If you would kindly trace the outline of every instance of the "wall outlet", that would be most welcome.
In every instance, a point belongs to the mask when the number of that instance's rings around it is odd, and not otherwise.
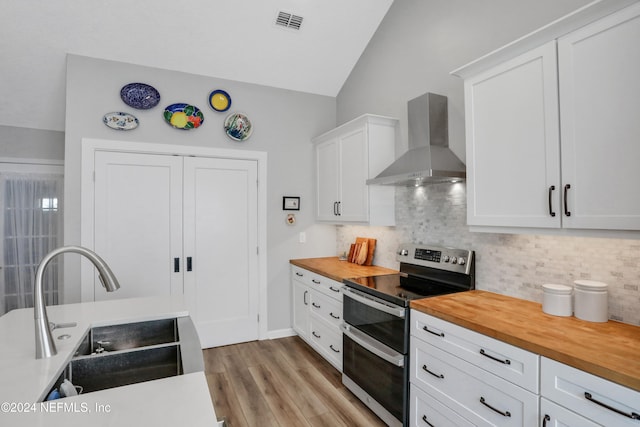
[[[306,232],[300,232],[299,235],[299,243],[306,243]]]

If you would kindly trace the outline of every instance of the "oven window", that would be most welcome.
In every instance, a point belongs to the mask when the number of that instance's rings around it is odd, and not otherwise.
[[[398,419],[402,421],[404,417],[403,411],[406,391],[404,377],[405,369],[387,362],[357,344],[347,336],[343,335],[343,373],[357,384],[374,399]],[[405,365],[407,360],[405,355]]]
[[[343,314],[345,322],[355,327],[380,342],[400,353],[405,354],[408,352],[408,332],[406,329],[409,323],[403,319],[384,312],[354,300],[345,293],[343,301]]]

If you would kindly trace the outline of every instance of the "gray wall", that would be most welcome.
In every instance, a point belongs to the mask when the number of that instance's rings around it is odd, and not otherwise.
[[[57,160],[62,161],[64,158],[64,132],[48,130],[33,129],[0,125],[0,158],[13,158],[36,159]]]
[[[308,94],[256,85],[79,56],[69,55],[67,61],[66,137],[65,142],[65,243],[80,243],[80,171],[81,139],[85,137],[117,140],[262,151],[268,153],[267,187],[268,311],[268,330],[276,331],[290,328],[290,310],[289,259],[333,254],[335,246],[335,227],[315,225],[313,214],[314,186],[312,137],[334,127],[336,114],[335,98]],[[234,142],[225,135],[222,126],[226,113],[215,112],[208,105],[208,95],[212,89],[225,89],[233,99],[230,111],[243,111],[250,117],[254,128],[251,138],[243,143]],[[176,102],[188,102],[203,110],[205,121],[200,128],[188,131],[174,129],[165,122],[162,116],[163,107]],[[145,82],[157,88],[161,94],[160,104],[151,110],[134,110],[122,102],[119,95],[121,87],[129,82]],[[113,111],[125,111],[134,114],[142,123],[137,129],[130,131],[115,131],[102,124],[103,114]],[[75,302],[80,300],[78,257],[67,257],[65,269],[65,303]],[[297,222],[295,226],[287,226],[281,200],[284,195],[301,197],[301,211],[296,212]],[[307,244],[298,244],[298,234],[301,230],[307,232]]]
[[[449,97],[450,146],[461,158],[465,159],[463,80],[449,75],[450,71],[487,53],[587,3],[585,0],[545,1],[484,0],[474,1],[396,0],[337,98],[338,123],[343,123],[365,112],[392,116],[401,119],[402,139],[397,143],[396,156],[406,151],[406,101],[429,90]],[[541,285],[545,283],[571,284],[575,279],[586,278],[607,282],[610,287],[610,313],[613,318],[640,325],[640,313],[637,309],[640,299],[640,243],[636,240],[583,237],[470,233],[466,224],[466,189],[464,184],[442,184],[418,189],[396,188],[396,227],[337,227],[338,234],[336,251],[344,251],[357,235],[378,238],[374,263],[397,269],[394,252],[399,243],[406,241],[425,242],[472,248],[477,252],[477,287],[540,302],[542,297]]]

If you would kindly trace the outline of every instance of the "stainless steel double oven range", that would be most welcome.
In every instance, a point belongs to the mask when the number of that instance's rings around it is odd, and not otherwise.
[[[375,276],[344,280],[343,295],[343,384],[390,426],[408,425],[409,405],[408,387],[409,377],[409,353],[410,315],[409,304],[411,300],[475,289],[475,260],[473,251],[428,245],[402,244],[398,250],[396,258],[400,263],[400,274]]]

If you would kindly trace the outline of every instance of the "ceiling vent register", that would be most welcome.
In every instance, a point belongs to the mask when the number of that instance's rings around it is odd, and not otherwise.
[[[303,21],[303,17],[286,12],[280,11],[276,19],[275,25],[295,30],[299,30]]]

